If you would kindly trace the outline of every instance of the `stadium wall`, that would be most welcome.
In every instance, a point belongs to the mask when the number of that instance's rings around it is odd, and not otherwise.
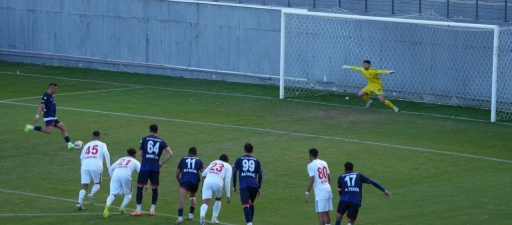
[[[42,1],[21,0],[0,1],[0,59],[14,61],[126,71],[212,79],[215,74],[217,79],[251,82],[265,82],[273,76],[279,76],[280,11],[268,8],[234,7],[235,6],[155,0],[49,0]]]

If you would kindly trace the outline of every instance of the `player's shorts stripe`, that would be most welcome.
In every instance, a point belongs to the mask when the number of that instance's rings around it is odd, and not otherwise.
[[[43,118],[44,121],[52,120],[56,120],[58,118],[54,117],[49,117],[47,118]]]
[[[251,205],[249,204],[242,204],[243,207],[249,207]]]
[[[337,211],[336,213],[341,217],[343,217],[344,214]]]
[[[154,188],[158,188],[159,186],[159,184],[152,184],[151,186]]]
[[[185,187],[181,186],[180,185],[180,189],[182,189],[188,192],[189,192]]]
[[[347,215],[347,218],[351,220],[351,221],[355,221],[357,220],[350,217]]]

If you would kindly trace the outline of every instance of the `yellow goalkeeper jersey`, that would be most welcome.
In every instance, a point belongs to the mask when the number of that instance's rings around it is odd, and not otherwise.
[[[361,72],[365,77],[367,81],[369,86],[375,86],[382,87],[382,83],[379,76],[381,74],[386,74],[390,73],[386,70],[379,70],[375,68],[371,68],[367,70],[361,67],[351,66],[350,69],[353,70]]]

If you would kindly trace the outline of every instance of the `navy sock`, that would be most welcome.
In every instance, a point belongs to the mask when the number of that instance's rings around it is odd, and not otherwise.
[[[243,208],[244,212],[244,216],[245,216],[246,223],[248,223],[252,221],[251,212],[249,208],[249,207],[244,206]]]
[[[141,187],[137,186],[136,202],[137,204],[141,204],[142,200],[142,195],[143,187]]]
[[[40,126],[34,126],[34,130],[37,131],[41,131],[42,129],[42,127]]]
[[[158,197],[158,190],[157,188],[153,188],[152,191],[152,204],[156,205],[156,204]]]
[[[178,211],[178,216],[181,217],[183,216],[183,208],[179,208]]]
[[[251,221],[249,222],[252,222],[252,220],[254,217],[254,213],[255,213],[254,209],[254,205],[249,205],[249,207],[251,214]]]
[[[195,210],[195,207],[192,207],[191,205],[190,209],[190,213],[193,214],[194,214]]]
[[[71,142],[69,136],[68,136],[64,137],[64,138],[66,142],[67,143]]]
[[[335,225],[341,225],[341,221],[336,221]]]

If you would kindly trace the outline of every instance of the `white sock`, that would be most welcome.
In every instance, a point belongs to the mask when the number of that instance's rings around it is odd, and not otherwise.
[[[206,211],[207,213],[208,205],[204,204],[201,206],[200,212],[200,216],[203,217],[205,217]]]
[[[116,197],[113,195],[109,195],[109,197],[107,199],[106,206],[110,206],[115,199]]]
[[[136,209],[136,211],[140,212],[141,210],[141,204],[137,204]]]
[[[221,207],[221,201],[215,201],[215,203],[213,207],[213,211],[212,220],[216,220],[220,211]]]
[[[247,223],[247,225],[252,225],[252,222],[248,222],[250,223]]]
[[[126,206],[130,201],[132,197],[132,195],[130,194],[126,194],[123,201],[121,205],[121,208],[127,207]]]
[[[28,126],[31,128],[29,129],[34,130],[35,127],[31,125]]]
[[[92,195],[93,195],[100,189],[100,185],[98,184],[94,184],[90,193]]]
[[[78,202],[80,204],[82,204],[84,196],[85,196],[86,192],[86,190],[82,189],[79,191],[79,195]]]
[[[156,205],[154,204],[152,204],[150,210],[150,212],[154,212],[156,207]]]

